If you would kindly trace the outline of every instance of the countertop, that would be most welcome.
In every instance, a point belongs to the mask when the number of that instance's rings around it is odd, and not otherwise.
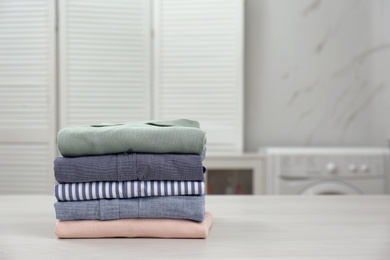
[[[11,196],[0,196],[1,213],[0,218],[0,259],[146,259],[293,259],[371,259],[390,259],[390,196],[324,196],[310,197],[288,196],[224,196],[208,195],[206,201],[206,209],[214,215],[213,225],[207,239],[148,239],[144,238],[88,239],[57,239],[53,234],[56,220],[53,205],[55,198],[47,195]]]

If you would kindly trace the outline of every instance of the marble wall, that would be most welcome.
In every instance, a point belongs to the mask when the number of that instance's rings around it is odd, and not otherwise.
[[[259,146],[387,146],[387,140],[390,136],[390,0],[296,0],[292,1],[280,0],[247,0],[245,6],[245,151],[256,151]]]

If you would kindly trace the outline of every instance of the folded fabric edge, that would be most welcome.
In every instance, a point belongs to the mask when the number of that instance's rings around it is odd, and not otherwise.
[[[205,220],[202,222],[198,222],[189,220],[175,219],[124,219],[103,221],[95,220],[81,220],[57,221],[54,234],[60,239],[69,238],[199,238],[207,239],[211,225],[212,227],[213,215],[209,212],[205,212]]]
[[[58,184],[54,186],[55,196],[58,202],[73,201],[81,201],[101,199],[115,199],[124,198],[126,199],[142,197],[165,196],[175,196],[179,195],[184,196],[202,196],[206,194],[205,183],[201,181],[135,181],[113,182],[100,181],[98,182],[74,183]]]

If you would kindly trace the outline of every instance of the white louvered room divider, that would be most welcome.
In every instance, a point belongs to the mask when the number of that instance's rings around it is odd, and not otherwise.
[[[164,119],[181,117],[194,118],[201,122],[201,126],[207,133],[207,149],[209,153],[242,152],[243,146],[243,1],[237,0],[202,0],[192,1],[170,0],[154,0],[154,7],[154,106],[155,118]]]
[[[59,129],[66,126],[148,120],[153,119],[192,118],[200,121],[202,127],[207,133],[208,153],[223,153],[242,152],[243,142],[243,0],[23,0],[0,0],[0,194],[19,193],[50,193],[54,189],[53,159],[56,155],[56,134]]]
[[[142,121],[151,117],[150,90],[150,1],[128,0],[59,0],[59,38],[60,60],[60,127],[75,125],[86,125],[100,123],[116,123],[132,121]]]
[[[27,1],[11,0],[0,0],[0,7],[0,194],[47,193],[52,191],[54,182],[52,170],[52,164],[55,154],[56,107],[55,102],[56,95],[55,82],[55,2],[51,0],[31,0]]]

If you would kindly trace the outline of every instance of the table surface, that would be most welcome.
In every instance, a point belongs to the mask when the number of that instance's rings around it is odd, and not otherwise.
[[[56,220],[53,205],[56,199],[52,196],[39,195],[21,196],[0,196],[0,259],[120,259],[281,259],[390,259],[390,196],[324,196],[310,197],[288,196],[224,196],[208,195],[206,201],[206,209],[214,214],[214,222],[207,239],[149,239],[145,238],[83,239],[57,239],[53,234]]]

